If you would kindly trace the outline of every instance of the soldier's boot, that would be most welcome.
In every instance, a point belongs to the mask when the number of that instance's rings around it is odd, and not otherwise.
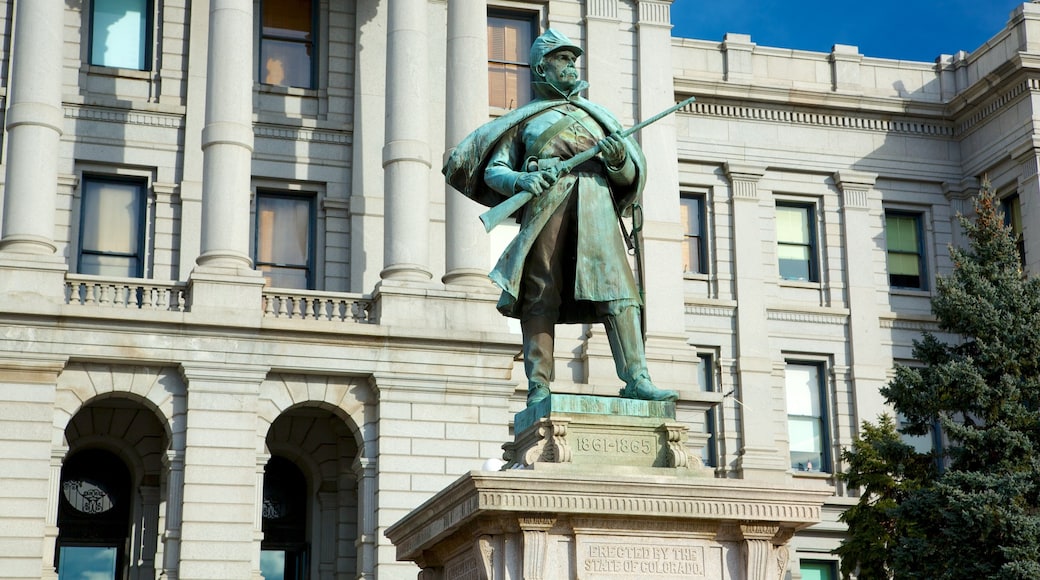
[[[620,396],[624,398],[657,401],[676,401],[679,395],[675,390],[660,389],[653,384],[650,378],[645,357],[645,349],[641,335],[638,308],[633,305],[622,309],[616,314],[606,316],[605,326],[619,378],[625,382],[625,386],[620,392]]]
[[[555,320],[545,317],[535,317],[521,322],[523,337],[523,351],[525,371],[528,379],[527,407],[532,406],[550,396],[550,386],[554,364],[554,357],[553,353],[554,345]]]

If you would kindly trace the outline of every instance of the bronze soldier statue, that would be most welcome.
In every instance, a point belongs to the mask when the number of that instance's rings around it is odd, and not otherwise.
[[[635,139],[619,135],[621,124],[608,110],[579,96],[588,85],[579,78],[575,61],[584,51],[559,32],[550,29],[536,39],[530,53],[535,100],[480,127],[455,148],[443,170],[448,183],[467,196],[491,208],[520,192],[533,196],[520,212],[520,232],[505,250],[489,276],[502,290],[498,310],[521,321],[524,359],[529,388],[526,405],[530,406],[549,396],[552,376],[555,324],[600,322],[604,323],[619,377],[626,383],[620,394],[625,398],[672,401],[679,397],[675,391],[656,388],[648,374],[640,321],[641,298],[627,258],[618,216],[628,215],[641,196],[646,170],[645,158]],[[566,160],[597,146],[600,154],[572,168],[563,169]]]

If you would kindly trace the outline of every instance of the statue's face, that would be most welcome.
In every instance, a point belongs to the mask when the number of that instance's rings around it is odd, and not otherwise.
[[[576,64],[577,55],[569,49],[562,49],[543,56],[542,65],[545,80],[565,94],[569,93],[577,84],[579,79]]]

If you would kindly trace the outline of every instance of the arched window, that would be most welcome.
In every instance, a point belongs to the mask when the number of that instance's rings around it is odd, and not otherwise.
[[[63,463],[58,514],[59,535],[57,545],[57,557],[59,580],[69,580],[87,578],[94,580],[121,579],[125,578],[132,498],[130,473],[125,463],[112,453],[98,449],[89,449],[74,453]]]
[[[263,486],[262,529],[264,536],[261,547],[261,573],[265,580],[306,580],[308,563],[309,543],[307,539],[308,500],[307,485],[303,473],[292,461],[274,455],[266,465]]]

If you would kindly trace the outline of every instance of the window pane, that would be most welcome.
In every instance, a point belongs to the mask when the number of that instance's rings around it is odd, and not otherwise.
[[[684,195],[680,200],[682,226],[684,233],[684,272],[705,273],[706,271],[703,258],[704,252],[702,237],[702,229],[704,205],[701,196]]]
[[[117,549],[113,547],[85,546],[61,546],[59,554],[59,580],[107,580],[116,578]]]
[[[147,33],[148,27],[147,0],[94,0],[91,40],[91,64],[102,66],[145,70]]]
[[[812,364],[787,364],[785,373],[786,399],[787,403],[789,443],[792,469],[800,471],[824,471],[828,469],[825,453],[827,444],[823,412],[820,367]]]
[[[487,26],[489,73],[488,79],[489,97],[489,104],[494,107],[512,109],[525,104],[531,100],[529,51],[534,37],[534,16],[527,13],[509,13],[497,12],[488,16]]]
[[[265,580],[285,580],[285,550],[261,550],[260,569],[261,574]]]
[[[310,253],[310,200],[275,197],[258,197],[258,215],[259,243],[257,249],[257,257],[260,262],[284,265],[308,266]]]
[[[717,465],[716,451],[717,447],[716,408],[705,411],[704,430],[709,436],[701,455],[702,463],[706,466],[713,467]],[[708,355],[700,355],[698,359],[698,366],[697,373],[699,390],[703,392],[714,392],[712,356]]]
[[[807,245],[811,244],[810,235],[810,209],[805,207],[793,207],[777,206],[776,210],[778,242],[783,242]]]
[[[311,40],[311,31],[313,23],[313,14],[311,0],[263,0],[263,35],[268,36],[275,36],[300,40]]]
[[[800,566],[801,576],[803,580],[835,580],[836,577],[834,564],[829,562],[815,562],[801,561]]]
[[[268,286],[276,288],[297,289],[308,289],[308,283],[307,270],[303,269],[284,268],[264,265],[259,267],[266,281]]]
[[[787,401],[788,415],[803,415],[820,416],[820,392],[819,369],[816,365],[794,364],[788,364],[785,371],[785,380],[787,395]]]
[[[916,216],[894,215],[890,214],[886,216],[886,237],[887,246],[890,251],[898,251],[916,253],[919,251],[918,231],[918,221]]]
[[[84,185],[84,194],[82,206],[83,220],[82,247],[87,250],[103,252],[130,254],[136,253],[138,245],[140,206],[140,185],[135,183],[103,182],[87,181]]]
[[[314,6],[311,0],[262,0],[262,35],[260,45],[260,66],[259,77],[262,83],[271,85],[313,88],[314,54],[315,39],[314,30]]]
[[[802,246],[791,246],[779,245],[778,250],[780,275],[783,279],[790,280],[805,280],[807,281],[811,279],[811,263],[810,248]]]
[[[261,59],[263,63],[262,82],[269,85],[302,87],[307,88],[311,87],[311,66],[310,46],[306,44],[270,39],[264,39],[261,49]]]

